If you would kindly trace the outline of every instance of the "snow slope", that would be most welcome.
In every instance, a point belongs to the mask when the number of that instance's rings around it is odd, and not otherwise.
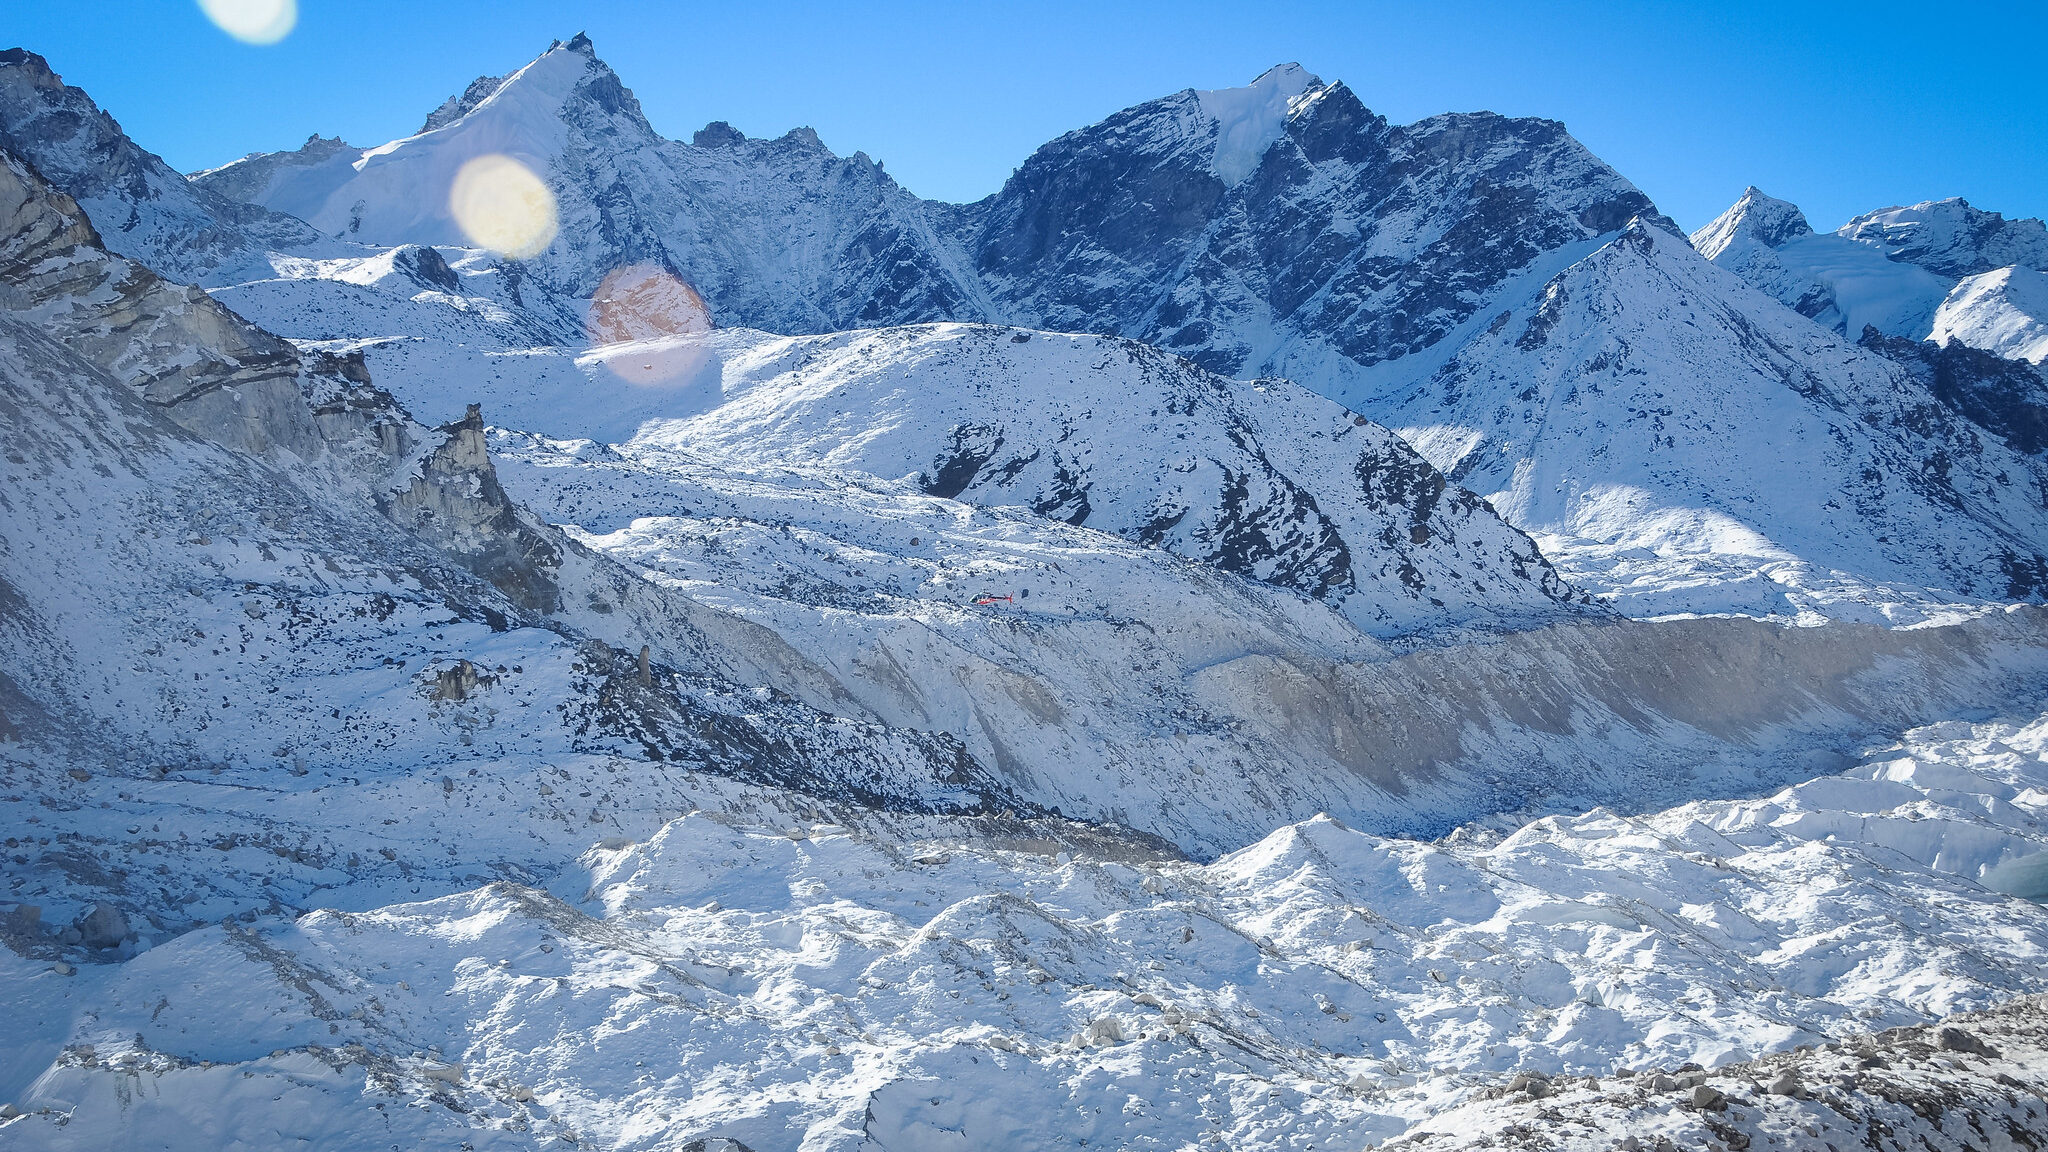
[[[722,343],[720,391],[699,409],[643,424],[632,443],[652,448],[684,448],[761,464],[811,464],[910,481],[928,493],[988,505],[1021,506],[1049,519],[1098,528],[1334,603],[1365,631],[1385,635],[1449,623],[1516,624],[1561,617],[1571,597],[1530,544],[1469,494],[1452,487],[1393,435],[1287,381],[1229,382],[1135,342],[952,324],[809,339]],[[642,346],[595,349],[590,359],[628,373]]]
[[[1699,256],[1677,237],[1639,221],[1609,243],[1469,325],[1440,366],[1426,376],[1392,375],[1352,406],[1380,414],[1450,477],[1486,496],[1506,519],[1531,531],[1568,577],[1640,616],[1682,610],[1911,620],[1935,617],[1956,594],[1993,600],[2030,595],[2043,584],[2042,542],[2048,532],[2028,463],[2003,442],[1957,415],[1896,366],[1803,320]]]
[[[2019,267],[2009,267],[1962,278],[1944,299],[1933,317],[1930,338],[1939,343],[1959,342],[2006,358],[2040,364],[2048,361],[2048,272]]]
[[[481,449],[482,425],[422,429],[366,382],[360,363],[299,354],[211,301],[104,250],[76,204],[0,154],[0,283],[10,306],[3,322],[8,489],[0,562],[9,638],[0,665],[12,735],[46,754],[139,777],[192,766],[301,779],[316,768],[329,772],[434,759],[488,756],[512,747],[684,753],[740,775],[883,799],[907,783],[903,806],[974,807],[979,773],[955,742],[820,714],[786,698],[761,702],[727,678],[787,656],[778,644],[750,653],[742,630],[671,600],[508,506]],[[659,648],[660,667],[630,678],[605,642],[637,633]]]

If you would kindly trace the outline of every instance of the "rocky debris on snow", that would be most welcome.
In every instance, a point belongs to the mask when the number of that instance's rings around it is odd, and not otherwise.
[[[1734,1152],[1772,1147],[1852,1149],[2030,1147],[2048,1122],[2048,997],[2034,996],[1936,1022],[1852,1036],[1690,1074],[1698,1080],[1685,1090],[1662,1074],[1619,1078],[1526,1104],[1512,1095],[1451,1109],[1380,1145],[1385,1148],[1442,1150],[1499,1146],[1503,1143],[1560,1150],[1722,1148]]]

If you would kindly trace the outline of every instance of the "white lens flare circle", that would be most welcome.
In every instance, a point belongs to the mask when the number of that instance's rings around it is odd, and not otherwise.
[[[298,15],[297,0],[198,0],[199,7],[216,26],[235,39],[254,45],[266,45],[278,43],[294,29]]]
[[[449,194],[449,211],[471,243],[511,259],[528,259],[545,250],[558,233],[557,200],[543,181],[521,162],[503,154],[489,154],[466,161],[456,175]]]

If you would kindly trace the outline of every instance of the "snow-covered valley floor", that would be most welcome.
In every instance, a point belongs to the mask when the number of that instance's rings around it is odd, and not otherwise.
[[[719,1136],[756,1148],[1361,1148],[1465,1117],[1474,1133],[1515,1119],[1504,1089],[1518,1072],[1600,1077],[1609,1095],[1649,1089],[1608,1080],[1616,1070],[1718,1065],[2048,992],[2048,908],[2022,897],[2048,895],[2048,719],[1923,728],[1851,768],[1758,799],[1700,802],[1637,818],[1600,811],[1423,842],[1365,836],[1327,818],[1291,825],[1210,864],[1072,822],[877,814],[648,765],[590,758],[557,769],[507,758],[458,781],[417,773],[294,794],[198,777],[151,783],[97,777],[38,804],[20,764],[0,784],[16,874],[61,881],[74,867],[37,867],[54,853],[100,859],[129,844],[127,868],[195,876],[218,857],[223,918],[108,964],[44,935],[0,957],[0,1008],[10,1032],[0,1094],[23,1113],[0,1129],[9,1148],[683,1148]],[[253,906],[248,897],[309,866],[288,845],[359,838],[388,827],[395,875],[306,893],[303,916]],[[603,828],[563,816],[554,798],[608,779],[622,800]],[[502,861],[560,853],[551,874]],[[63,912],[61,889],[35,896]]]

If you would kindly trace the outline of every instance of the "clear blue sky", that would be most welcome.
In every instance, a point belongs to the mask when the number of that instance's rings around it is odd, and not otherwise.
[[[2048,214],[2048,3],[1651,3],[1525,2],[1341,3],[1094,2],[827,4],[490,0],[302,0],[298,28],[275,47],[244,46],[215,30],[191,0],[7,0],[0,41],[43,53],[69,82],[85,87],[138,141],[187,171],[253,151],[294,147],[313,131],[370,145],[413,132],[426,113],[477,75],[516,69],[554,40],[585,29],[664,134],[683,137],[714,118],[762,136],[809,124],[838,152],[866,151],[917,194],[958,201],[990,194],[1035,145],[1133,103],[1183,88],[1240,85],[1273,63],[1297,60],[1326,79],[1344,79],[1372,109],[1402,122],[1443,111],[1480,109],[1557,118],[1689,229],[1706,222],[1751,183],[1802,205],[1819,228],[1874,207],[1956,194],[2010,215]]]

